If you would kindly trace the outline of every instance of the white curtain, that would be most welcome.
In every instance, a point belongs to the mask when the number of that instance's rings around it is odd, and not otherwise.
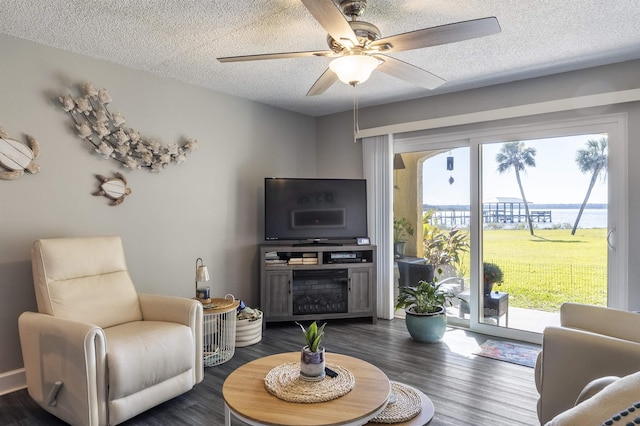
[[[393,196],[392,165],[393,151],[392,134],[366,138],[362,139],[363,155],[363,164],[364,176],[367,180],[368,212],[368,221],[371,243],[377,245],[377,260],[376,264],[377,284],[377,317],[385,319],[392,319],[394,314],[393,285],[393,232],[392,228],[393,214]]]

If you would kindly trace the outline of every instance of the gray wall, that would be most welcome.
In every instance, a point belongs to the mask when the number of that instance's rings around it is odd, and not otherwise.
[[[41,144],[40,173],[12,181],[0,180],[0,373],[23,367],[17,330],[17,318],[21,312],[36,309],[30,266],[30,248],[36,238],[116,234],[123,238],[129,269],[139,292],[194,297],[195,259],[201,256],[210,270],[213,296],[221,297],[230,292],[255,307],[259,301],[258,284],[257,244],[262,241],[262,189],[264,176],[314,176],[316,162],[315,119],[100,61],[0,35],[2,66],[0,82],[0,124],[12,138],[22,142],[24,133],[32,134]],[[114,100],[110,109],[120,111],[127,120],[127,125],[166,144],[178,141],[183,136],[197,138],[200,147],[183,164],[170,166],[158,175],[144,170],[130,171],[91,152],[88,143],[81,140],[69,129],[71,119],[51,100],[53,93],[66,92],[68,85],[86,81],[108,90]],[[112,175],[116,170],[125,173],[133,192],[120,206],[110,207],[106,198],[90,195],[98,188],[95,174]]]
[[[607,92],[640,88],[640,60],[622,63],[505,84],[484,88],[362,109],[359,114],[359,124],[362,129],[476,112],[546,101]],[[636,220],[640,211],[640,193],[635,189],[640,183],[640,131],[640,102],[515,119],[505,120],[420,132],[426,135],[437,133],[486,128],[559,119],[623,112],[628,114],[628,174],[629,240],[628,273],[629,277],[629,309],[640,310],[640,263],[636,261],[640,256],[640,222]],[[362,152],[353,148],[352,129],[352,111],[319,118],[317,126],[318,174],[323,175],[341,174],[346,170],[362,170]],[[360,90],[363,94],[366,89],[364,84]],[[360,141],[356,144],[361,147]]]

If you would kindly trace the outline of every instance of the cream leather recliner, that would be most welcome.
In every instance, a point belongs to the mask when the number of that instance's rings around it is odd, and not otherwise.
[[[542,350],[538,357],[535,372],[536,387],[540,395],[538,402],[538,416],[541,424],[545,424],[559,414],[574,407],[586,386],[595,380],[609,376],[626,376],[640,371],[640,314],[608,308],[570,303],[566,303],[561,306],[560,319],[561,325],[547,327],[543,334]],[[603,410],[606,419],[612,413]]]
[[[36,240],[32,252],[32,265],[38,313],[26,312],[19,317],[19,332],[29,394],[44,409],[72,425],[115,425],[189,390],[203,379],[202,336],[202,305],[195,300],[157,295],[137,294],[127,270],[122,243],[120,237],[92,237]]]

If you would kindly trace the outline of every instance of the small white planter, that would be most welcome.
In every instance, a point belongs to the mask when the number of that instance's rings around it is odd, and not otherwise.
[[[263,313],[258,310],[258,318],[252,320],[248,319],[242,320],[236,320],[236,336],[235,347],[241,347],[248,346],[260,342],[262,337],[262,325]]]

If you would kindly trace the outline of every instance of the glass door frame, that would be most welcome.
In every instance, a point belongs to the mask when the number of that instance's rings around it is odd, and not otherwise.
[[[479,320],[481,285],[478,272],[482,263],[482,248],[481,157],[480,148],[483,143],[497,143],[518,140],[536,139],[587,134],[607,133],[609,142],[608,157],[609,161],[608,170],[609,199],[608,212],[608,307],[628,310],[628,177],[627,154],[628,148],[627,125],[627,114],[621,113],[572,119],[544,121],[528,124],[486,128],[444,133],[429,132],[425,135],[404,138],[397,135],[393,138],[393,151],[399,153],[453,148],[465,146],[470,147],[470,174],[471,178],[470,199],[471,218],[470,225],[471,299],[469,304],[470,312],[469,329],[486,334],[532,342],[541,343],[542,336],[538,333],[483,324]]]

